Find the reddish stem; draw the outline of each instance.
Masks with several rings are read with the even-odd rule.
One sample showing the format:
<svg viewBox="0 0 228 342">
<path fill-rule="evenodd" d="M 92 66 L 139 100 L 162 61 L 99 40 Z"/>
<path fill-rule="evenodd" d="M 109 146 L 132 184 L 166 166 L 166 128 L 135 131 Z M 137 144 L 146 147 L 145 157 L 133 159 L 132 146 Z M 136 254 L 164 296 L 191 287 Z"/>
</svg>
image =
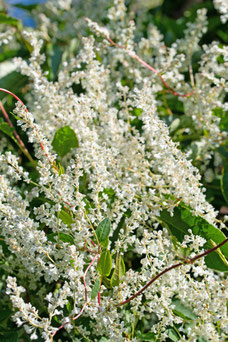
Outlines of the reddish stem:
<svg viewBox="0 0 228 342">
<path fill-rule="evenodd" d="M 135 298 L 139 295 L 145 290 L 155 281 L 164 274 L 171 270 L 176 268 L 184 264 L 191 264 L 195 262 L 198 259 L 203 257 L 219 248 L 227 242 L 228 242 L 228 238 L 225 239 L 225 240 L 220 243 L 216 246 L 196 256 L 192 258 L 185 259 L 184 261 L 173 265 L 165 269 L 153 278 L 140 290 L 126 300 L 114 306 L 118 307 L 126 304 Z"/>
<path fill-rule="evenodd" d="M 98 295 L 98 303 L 100 307 L 101 303 L 101 296 L 99 295 L 101 295 L 99 290 Z"/>
<path fill-rule="evenodd" d="M 139 62 L 147 68 L 156 74 L 157 74 L 164 86 L 172 93 L 176 96 L 185 97 L 187 97 L 193 94 L 194 92 L 193 90 L 192 92 L 185 94 L 181 94 L 172 89 L 163 78 L 159 72 L 159 71 L 154 68 L 140 58 L 139 56 L 132 52 L 128 50 L 124 47 L 114 42 L 110 37 L 106 36 L 106 38 L 111 44 L 112 45 L 121 49 L 125 51 L 133 58 Z"/>
<path fill-rule="evenodd" d="M 97 245 L 93 242 L 92 238 L 90 241 L 95 248 L 96 246 Z"/>
<path fill-rule="evenodd" d="M 0 108 L 4 116 L 10 127 L 13 127 L 13 125 L 3 105 L 1 101 L 0 102 Z M 13 132 L 13 133 L 18 142 L 27 154 L 29 154 L 29 153 L 26 147 L 16 131 L 15 129 Z M 1 91 L 1 87 L 0 89 Z"/>
<path fill-rule="evenodd" d="M 0 91 L 2 91 L 11 95 L 24 106 L 26 112 L 28 112 L 28 110 L 22 100 L 13 93 L 10 91 L 3 88 L 0 88 Z M 40 141 L 40 145 L 42 149 L 43 151 L 44 149 L 44 147 L 42 143 Z"/>
<path fill-rule="evenodd" d="M 93 254 L 97 254 L 97 251 L 95 251 L 91 250 L 86 247 L 87 246 L 85 241 L 84 246 L 84 250 L 88 252 Z"/>
<path fill-rule="evenodd" d="M 0 88 L 0 91 L 2 91 L 11 95 L 25 107 L 26 112 L 28 112 L 28 111 L 25 105 L 22 100 L 13 93 L 8 90 L 4 89 L 5 88 Z"/>
<path fill-rule="evenodd" d="M 24 106 L 26 112 L 28 113 L 28 110 L 23 102 L 20 98 L 10 91 L 6 89 L 2 88 L 0 88 L 0 91 L 2 91 L 11 95 Z M 48 158 L 48 154 L 45 151 L 44 144 L 43 146 L 42 142 L 39 142 L 41 148 L 44 152 L 46 157 Z M 56 171 L 58 171 L 57 167 L 56 165 L 52 163 Z"/>
<path fill-rule="evenodd" d="M 83 305 L 81 310 L 80 311 L 72 320 L 75 320 L 80 317 L 84 310 L 87 304 L 87 286 L 85 280 L 86 275 L 88 271 L 93 264 L 95 260 L 98 255 L 99 254 L 96 254 L 86 269 L 83 276 L 83 282 L 85 289 L 85 303 Z M 70 321 L 67 322 L 62 325 L 53 333 L 52 337 L 54 337 L 57 332 L 65 326 L 65 325 L 70 323 Z"/>
</svg>

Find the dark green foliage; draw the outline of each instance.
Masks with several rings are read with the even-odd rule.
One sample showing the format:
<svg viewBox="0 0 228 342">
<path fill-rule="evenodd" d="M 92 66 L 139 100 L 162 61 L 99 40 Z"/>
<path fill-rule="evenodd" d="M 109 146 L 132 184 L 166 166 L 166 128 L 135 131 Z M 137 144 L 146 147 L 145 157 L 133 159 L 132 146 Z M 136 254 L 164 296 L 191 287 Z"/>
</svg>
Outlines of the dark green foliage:
<svg viewBox="0 0 228 342">
<path fill-rule="evenodd" d="M 182 242 L 185 235 L 189 235 L 189 228 L 194 235 L 198 235 L 202 237 L 206 240 L 204 247 L 205 249 L 209 249 L 213 247 L 211 240 L 218 244 L 226 239 L 225 235 L 217 228 L 210 224 L 204 219 L 198 216 L 194 216 L 191 212 L 185 205 L 180 205 L 174 209 L 174 213 L 172 217 L 168 211 L 164 211 L 160 214 L 160 218 L 167 224 L 169 228 L 171 233 L 176 237 L 178 241 Z M 228 267 L 217 253 L 213 252 L 206 256 L 205 260 L 208 267 L 221 271 L 226 272 L 228 271 Z M 228 260 L 228 244 L 226 244 L 221 247 L 221 251 Z"/>
<path fill-rule="evenodd" d="M 61 128 L 60 128 L 55 134 L 54 138 L 52 142 L 53 149 L 55 150 L 60 157 L 64 157 L 72 148 L 75 148 L 79 146 L 78 143 L 78 139 L 75 133 L 70 127 L 71 126 L 66 126 Z"/>
</svg>

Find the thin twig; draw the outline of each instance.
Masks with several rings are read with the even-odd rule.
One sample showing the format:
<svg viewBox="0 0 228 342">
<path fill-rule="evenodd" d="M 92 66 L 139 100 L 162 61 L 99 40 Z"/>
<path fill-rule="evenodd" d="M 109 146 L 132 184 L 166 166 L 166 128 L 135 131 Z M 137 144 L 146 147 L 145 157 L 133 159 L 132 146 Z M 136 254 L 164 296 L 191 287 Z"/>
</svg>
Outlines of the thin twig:
<svg viewBox="0 0 228 342">
<path fill-rule="evenodd" d="M 18 101 L 22 104 L 26 112 L 27 114 L 28 112 L 28 110 L 22 100 L 16 95 L 10 91 L 6 89 L 2 88 L 0 88 L 0 91 L 2 91 L 11 95 Z M 54 163 L 49 160 L 49 157 L 46 151 L 45 150 L 44 146 L 40 140 L 39 142 L 40 146 L 42 150 L 43 150 L 45 155 L 49 161 L 58 173 L 58 169 L 55 163 L 54 161 Z M 38 131 L 34 128 L 35 131 L 38 136 Z"/>
<path fill-rule="evenodd" d="M 121 306 L 126 304 L 135 298 L 143 292 L 155 281 L 164 274 L 170 271 L 171 270 L 176 268 L 184 264 L 192 264 L 197 260 L 205 256 L 219 248 L 227 242 L 228 242 L 228 238 L 226 238 L 226 239 L 214 247 L 192 258 L 188 258 L 183 261 L 173 265 L 165 269 L 153 278 L 140 290 L 126 300 L 122 302 L 115 305 L 117 307 Z"/>
<path fill-rule="evenodd" d="M 31 162 L 36 169 L 36 164 L 26 147 L 18 134 L 15 129 L 14 129 L 13 133 L 22 151 L 27 157 Z M 3 115 L 8 123 L 10 127 L 14 127 L 3 105 L 2 101 L 0 101 L 0 108 L 3 114 Z"/>
<path fill-rule="evenodd" d="M 192 87 L 196 86 L 195 85 L 193 72 L 192 65 L 190 62 L 189 67 L 189 71 L 191 83 Z"/>
<path fill-rule="evenodd" d="M 193 90 L 192 92 L 185 94 L 181 94 L 172 89 L 167 83 L 161 75 L 158 70 L 157 70 L 151 66 L 143 60 L 137 55 L 131 51 L 126 49 L 125 47 L 114 42 L 109 36 L 105 36 L 107 40 L 111 43 L 111 45 L 121 49 L 127 52 L 130 56 L 136 60 L 148 69 L 157 74 L 163 84 L 169 91 L 170 92 L 176 96 L 185 97 L 191 96 L 194 92 Z"/>
<path fill-rule="evenodd" d="M 84 310 L 87 304 L 87 286 L 85 280 L 86 275 L 88 271 L 93 264 L 98 255 L 99 254 L 96 254 L 86 269 L 83 276 L 83 281 L 85 289 L 85 301 L 83 305 L 81 310 L 80 311 L 72 320 L 75 320 L 80 317 Z M 66 325 L 72 322 L 69 321 L 67 322 L 66 322 L 62 325 L 53 333 L 52 337 L 54 337 L 56 333 Z"/>
</svg>

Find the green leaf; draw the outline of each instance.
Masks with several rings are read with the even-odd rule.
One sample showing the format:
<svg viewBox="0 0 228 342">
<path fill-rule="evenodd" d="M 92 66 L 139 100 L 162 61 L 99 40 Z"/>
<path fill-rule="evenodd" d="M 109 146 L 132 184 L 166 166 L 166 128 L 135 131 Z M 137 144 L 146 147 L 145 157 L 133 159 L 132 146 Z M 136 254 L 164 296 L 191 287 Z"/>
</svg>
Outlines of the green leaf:
<svg viewBox="0 0 228 342">
<path fill-rule="evenodd" d="M 70 301 L 68 301 L 66 305 L 66 307 L 69 313 L 71 313 L 72 309 L 72 307 Z"/>
<path fill-rule="evenodd" d="M 91 299 L 92 299 L 96 298 L 99 292 L 100 288 L 100 281 L 98 278 L 97 280 L 93 286 L 91 293 Z"/>
<path fill-rule="evenodd" d="M 219 126 L 221 130 L 226 130 L 227 132 L 228 128 L 228 118 L 227 111 L 226 111 L 219 107 L 212 109 L 212 115 L 215 115 L 219 117 L 220 119 Z M 219 56 L 222 58 L 223 60 L 223 56 Z M 224 64 L 224 59 L 223 62 Z"/>
<path fill-rule="evenodd" d="M 1 122 L 0 125 L 0 130 L 4 133 L 11 137 L 11 138 L 13 137 L 14 127 L 11 127 L 8 123 L 4 122 Z"/>
<path fill-rule="evenodd" d="M 101 64 L 102 62 L 102 58 L 97 51 L 95 52 L 96 56 L 96 60 L 98 60 Z"/>
<path fill-rule="evenodd" d="M 98 225 L 97 229 L 96 230 L 96 234 L 99 242 L 102 243 L 106 244 L 106 240 L 108 237 L 110 233 L 111 227 L 111 222 L 109 218 L 105 218 L 105 219 L 101 221 Z"/>
<path fill-rule="evenodd" d="M 52 233 L 47 235 L 48 240 L 55 243 L 59 240 L 65 243 L 74 244 L 74 240 L 72 236 L 68 234 L 64 233 Z"/>
<path fill-rule="evenodd" d="M 175 330 L 172 328 L 170 328 L 165 331 L 168 336 L 171 340 L 175 342 L 180 340 L 179 336 Z"/>
<path fill-rule="evenodd" d="M 221 260 L 222 258 L 223 263 L 228 267 L 228 262 L 225 257 L 222 253 L 220 249 L 221 248 L 217 248 L 215 251 L 219 256 Z M 212 245 L 212 247 L 216 247 L 216 244 L 211 238 L 210 241 Z"/>
<path fill-rule="evenodd" d="M 18 335 L 16 331 L 8 331 L 10 332 L 5 332 L 4 335 L 2 335 L 0 336 L 1 342 L 17 342 L 18 340 Z"/>
<path fill-rule="evenodd" d="M 111 288 L 110 283 L 110 279 L 105 277 L 102 277 L 102 282 L 104 286 L 108 289 L 110 289 Z"/>
<path fill-rule="evenodd" d="M 0 63 L 1 62 L 7 61 L 8 62 L 7 60 L 12 58 L 16 56 L 18 54 L 19 50 L 17 49 L 7 49 L 7 47 L 5 47 L 4 51 L 1 51 L 0 59 Z M 16 70 L 16 65 L 15 68 Z"/>
<path fill-rule="evenodd" d="M 9 24 L 7 25 L 17 26 L 19 22 L 20 21 L 3 13 L 0 13 L 0 23 Z"/>
<path fill-rule="evenodd" d="M 101 243 L 104 248 L 107 248 L 109 244 L 109 239 L 107 236 L 106 240 L 105 240 Z"/>
<path fill-rule="evenodd" d="M 116 259 L 116 263 L 114 271 L 111 278 L 111 282 L 110 283 L 111 287 L 119 285 L 122 277 L 124 276 L 125 272 L 125 266 L 123 258 L 117 253 Z"/>
<path fill-rule="evenodd" d="M 109 250 L 104 250 L 101 254 L 101 255 L 98 262 L 97 269 L 101 276 L 109 276 L 109 275 L 111 271 L 112 266 L 112 262 L 111 255 Z"/>
<path fill-rule="evenodd" d="M 156 341 L 157 339 L 155 333 L 151 332 L 143 333 L 140 331 L 138 331 L 137 334 L 137 338 L 140 338 L 142 342 L 143 341 Z"/>
<path fill-rule="evenodd" d="M 228 162 L 226 162 L 223 169 L 222 174 L 221 183 L 221 187 L 224 198 L 228 204 Z"/>
<path fill-rule="evenodd" d="M 6 89 L 10 89 L 10 91 L 18 95 L 18 97 L 21 92 L 21 89 L 27 84 L 28 78 L 27 76 L 24 76 L 20 74 L 20 73 L 16 71 L 13 71 L 0 78 L 0 87 Z M 11 96 L 3 92 L 1 92 L 0 95 L 0 99 L 2 99 L 6 97 L 7 95 L 8 97 Z M 20 120 L 22 119 L 20 118 L 19 118 Z"/>
<path fill-rule="evenodd" d="M 185 320 L 196 320 L 198 317 L 195 315 L 191 309 L 182 304 L 180 300 L 176 299 L 171 303 L 175 305 L 175 309 L 173 311 L 174 314 L 178 316 L 183 318 Z"/>
<path fill-rule="evenodd" d="M 65 243 L 74 244 L 74 240 L 72 236 L 68 234 L 64 233 L 59 233 L 59 240 Z"/>
<path fill-rule="evenodd" d="M 210 224 L 203 218 L 198 216 L 194 216 L 189 209 L 182 204 L 175 208 L 172 217 L 169 212 L 165 210 L 161 212 L 160 217 L 163 222 L 168 225 L 171 233 L 181 242 L 183 241 L 185 235 L 189 235 L 189 229 L 191 229 L 194 235 L 198 235 L 202 237 L 207 241 L 204 246 L 205 249 L 209 249 L 213 247 L 212 246 L 210 240 L 212 240 L 217 244 L 225 240 L 225 235 L 217 228 Z M 205 262 L 208 267 L 219 271 L 226 272 L 228 271 L 228 268 L 220 257 L 216 252 L 212 252 L 205 257 Z M 225 243 L 220 249 L 224 257 L 228 258 L 228 243 Z"/>
<path fill-rule="evenodd" d="M 0 322 L 1 322 L 10 317 L 13 313 L 10 309 L 4 309 L 6 310 L 1 310 L 0 313 Z"/>
<path fill-rule="evenodd" d="M 78 143 L 78 139 L 74 131 L 74 130 L 71 129 L 70 126 L 66 126 L 57 130 L 55 134 L 54 138 L 52 142 L 53 149 L 57 152 L 57 154 L 61 157 L 65 156 L 71 149 L 79 146 Z"/>
<path fill-rule="evenodd" d="M 71 227 L 71 226 L 74 222 L 73 217 L 68 213 L 62 209 L 59 214 L 59 218 L 61 219 L 64 224 L 66 224 L 70 229 Z"/>
<path fill-rule="evenodd" d="M 55 80 L 56 80 L 58 73 L 59 68 L 62 60 L 63 50 L 57 45 L 53 46 L 53 47 L 51 59 L 51 67 L 52 79 Z"/>
</svg>

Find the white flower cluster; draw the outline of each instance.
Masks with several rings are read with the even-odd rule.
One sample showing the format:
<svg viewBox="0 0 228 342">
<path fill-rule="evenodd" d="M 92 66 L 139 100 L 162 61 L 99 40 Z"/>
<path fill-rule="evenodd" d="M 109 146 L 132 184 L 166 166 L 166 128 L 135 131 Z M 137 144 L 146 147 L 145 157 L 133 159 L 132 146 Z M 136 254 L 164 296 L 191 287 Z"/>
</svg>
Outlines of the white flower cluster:
<svg viewBox="0 0 228 342">
<path fill-rule="evenodd" d="M 226 0 L 213 0 L 214 5 L 217 10 L 221 13 L 221 20 L 224 25 L 227 22 L 228 18 L 228 1 Z"/>
<path fill-rule="evenodd" d="M 166 341 L 168 328 L 176 326 L 183 335 L 181 341 L 197 341 L 198 336 L 210 341 L 225 341 L 227 324 L 226 307 L 224 303 L 228 298 L 226 279 L 223 273 L 217 273 L 207 268 L 203 258 L 192 264 L 186 264 L 163 275 L 148 290 L 131 300 L 129 309 L 115 306 L 133 295 L 155 275 L 174 264 L 180 259 L 182 250 L 188 250 L 192 258 L 201 252 L 206 240 L 191 233 L 185 236 L 182 244 L 172 240 L 167 229 L 161 225 L 161 213 L 166 210 L 172 216 L 179 203 L 184 203 L 193 214 L 205 219 L 211 224 L 217 225 L 217 212 L 206 200 L 200 174 L 189 158 L 190 153 L 184 153 L 170 136 L 168 127 L 160 115 L 159 110 L 164 83 L 168 83 L 170 92 L 178 91 L 177 98 L 183 102 L 186 116 L 191 118 L 196 129 L 208 131 L 199 142 L 204 145 L 200 156 L 206 162 L 210 161 L 213 151 L 224 137 L 219 128 L 219 120 L 211 111 L 217 107 L 226 108 L 223 103 L 226 84 L 225 66 L 216 59 L 221 55 L 227 63 L 227 49 L 215 43 L 205 46 L 199 69 L 192 84 L 185 82 L 184 74 L 191 64 L 191 58 L 207 25 L 206 10 L 199 10 L 196 22 L 187 27 L 184 39 L 178 41 L 169 48 L 165 47 L 161 35 L 153 25 L 149 29 L 150 35 L 135 44 L 134 37 L 135 23 L 129 20 L 124 0 L 116 0 L 108 12 L 109 23 L 105 29 L 89 19 L 89 28 L 105 40 L 108 35 L 122 47 L 110 47 L 108 42 L 97 42 L 93 36 L 82 38 L 83 46 L 76 57 L 71 56 L 62 66 L 56 81 L 49 81 L 41 68 L 46 56 L 41 54 L 42 42 L 39 38 L 40 32 L 24 32 L 24 37 L 34 49 L 29 60 L 15 59 L 18 69 L 31 80 L 32 88 L 27 95 L 28 111 L 19 101 L 14 111 L 19 126 L 27 133 L 29 141 L 33 144 L 37 165 L 36 180 L 20 166 L 19 159 L 9 152 L 0 154 L 0 210 L 1 234 L 16 262 L 10 261 L 11 269 L 7 282 L 7 292 L 16 310 L 14 320 L 18 326 L 23 325 L 32 340 L 41 335 L 45 342 L 52 341 L 58 326 L 64 325 L 68 333 L 75 330 L 90 340 L 98 341 L 101 334 L 110 341 L 127 341 L 126 336 L 132 336 L 132 341 L 142 341 L 139 336 L 133 336 L 138 320 L 148 316 L 154 318 L 149 332 L 159 335 L 160 341 Z M 127 270 L 120 283 L 111 289 L 103 283 L 100 289 L 100 301 L 92 297 L 91 292 L 99 276 L 95 259 L 101 252 L 95 243 L 94 230 L 105 217 L 111 220 L 110 242 L 107 247 L 111 251 L 114 265 L 114 256 L 124 255 L 128 261 Z M 58 156 L 53 150 L 52 142 L 57 130 L 69 125 L 78 138 L 78 147 L 72 149 L 61 159 L 62 169 L 58 163 Z M 46 9 L 58 13 L 62 11 L 65 18 L 72 17 L 71 9 L 76 1 L 58 1 L 58 7 L 51 9 L 54 1 L 47 1 Z M 43 305 L 28 303 L 23 299 L 23 292 L 29 292 L 26 286 L 20 287 L 16 283 L 25 284 L 28 280 Z M 189 325 L 174 309 L 179 305 L 185 305 L 191 313 Z M 78 325 L 72 318 L 81 313 L 81 309 L 90 323 Z M 134 255 L 140 265 L 136 270 L 132 268 L 130 255 Z M 144 65 L 137 60 L 136 54 L 144 54 Z M 152 64 L 157 72 L 151 73 L 145 65 Z M 74 26 L 64 34 L 71 36 Z M 213 177 L 207 169 L 207 180 Z M 23 271 L 17 273 L 18 263 Z M 191 96 L 180 96 L 192 91 Z M 15 270 L 17 280 L 12 276 Z M 80 89 L 75 92 L 75 84 Z"/>
<path fill-rule="evenodd" d="M 6 292 L 10 297 L 15 307 L 19 309 L 14 317 L 16 323 L 19 327 L 23 324 L 25 330 L 30 336 L 30 340 L 35 340 L 39 337 L 36 333 L 37 328 L 39 328 L 43 331 L 41 336 L 48 342 L 52 340 L 51 336 L 55 331 L 57 329 L 51 328 L 49 320 L 45 318 L 42 319 L 39 317 L 37 309 L 30 304 L 32 303 L 25 303 L 20 294 L 26 291 L 22 286 L 17 286 L 16 282 L 16 278 L 9 276 L 7 280 L 7 288 Z"/>
<path fill-rule="evenodd" d="M 4 32 L 0 32 L 0 47 L 3 44 L 8 44 L 9 42 L 10 41 L 11 41 L 15 32 L 15 29 L 13 28 L 11 29 L 5 30 Z"/>
</svg>

